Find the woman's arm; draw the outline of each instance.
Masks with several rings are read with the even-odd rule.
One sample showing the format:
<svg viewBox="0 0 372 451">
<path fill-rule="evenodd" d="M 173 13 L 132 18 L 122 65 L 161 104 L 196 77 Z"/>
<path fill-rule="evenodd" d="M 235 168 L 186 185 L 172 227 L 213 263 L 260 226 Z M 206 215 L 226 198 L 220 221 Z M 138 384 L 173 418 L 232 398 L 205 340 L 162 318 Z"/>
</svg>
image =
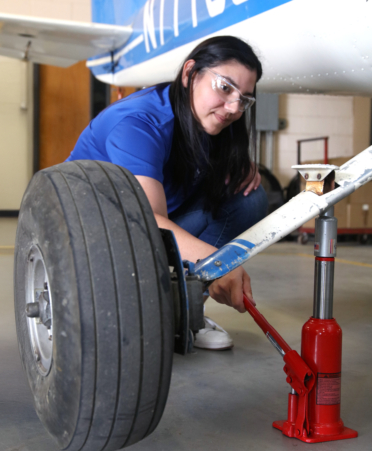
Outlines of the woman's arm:
<svg viewBox="0 0 372 451">
<path fill-rule="evenodd" d="M 165 193 L 162 184 L 158 181 L 152 178 L 144 176 L 136 176 L 146 194 L 153 211 L 156 220 L 159 227 L 165 229 L 172 230 L 175 235 L 182 258 L 195 262 L 198 259 L 204 259 L 218 249 L 195 237 L 180 227 L 168 218 Z M 243 291 L 253 301 L 249 275 L 240 266 L 225 276 L 213 282 L 209 288 L 210 296 L 220 303 L 228 305 L 233 307 L 242 313 L 246 311 L 243 301 Z"/>
<path fill-rule="evenodd" d="M 169 219 L 168 219 L 166 199 L 163 185 L 158 181 L 152 178 L 144 176 L 135 176 L 141 185 L 145 192 L 152 208 L 156 220 L 159 227 L 165 229 L 172 230 L 175 235 L 182 258 L 194 262 L 198 259 L 202 259 L 208 256 L 217 250 L 216 248 L 198 239 Z"/>
</svg>

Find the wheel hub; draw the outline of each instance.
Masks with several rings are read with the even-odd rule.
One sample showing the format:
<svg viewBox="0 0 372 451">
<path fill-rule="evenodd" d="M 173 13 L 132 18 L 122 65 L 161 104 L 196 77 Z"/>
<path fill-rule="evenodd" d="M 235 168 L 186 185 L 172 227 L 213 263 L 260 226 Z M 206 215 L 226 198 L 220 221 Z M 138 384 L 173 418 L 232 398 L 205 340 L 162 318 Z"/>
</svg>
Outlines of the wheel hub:
<svg viewBox="0 0 372 451">
<path fill-rule="evenodd" d="M 39 247 L 35 245 L 30 250 L 28 261 L 28 268 L 26 284 L 26 311 L 29 336 L 37 367 L 41 375 L 46 376 L 50 371 L 52 364 L 53 332 L 52 309 L 52 301 L 50 293 L 48 276 L 42 253 Z"/>
</svg>

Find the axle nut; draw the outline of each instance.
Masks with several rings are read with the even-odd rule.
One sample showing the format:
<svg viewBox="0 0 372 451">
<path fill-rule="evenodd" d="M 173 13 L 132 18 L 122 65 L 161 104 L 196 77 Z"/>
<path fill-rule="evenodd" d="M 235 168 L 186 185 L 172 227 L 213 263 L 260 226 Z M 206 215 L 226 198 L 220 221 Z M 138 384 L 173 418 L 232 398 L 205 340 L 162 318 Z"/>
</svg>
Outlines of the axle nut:
<svg viewBox="0 0 372 451">
<path fill-rule="evenodd" d="M 26 315 L 30 318 L 36 318 L 40 316 L 40 314 L 39 303 L 37 302 L 33 303 L 28 303 L 26 306 Z"/>
</svg>

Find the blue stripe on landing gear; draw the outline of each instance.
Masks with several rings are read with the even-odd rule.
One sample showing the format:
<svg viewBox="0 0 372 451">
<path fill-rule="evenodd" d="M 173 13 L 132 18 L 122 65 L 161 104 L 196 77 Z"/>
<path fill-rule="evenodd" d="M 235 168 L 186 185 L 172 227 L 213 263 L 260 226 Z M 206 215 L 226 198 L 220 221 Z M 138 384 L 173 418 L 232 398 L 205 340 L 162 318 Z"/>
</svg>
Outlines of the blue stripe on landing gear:
<svg viewBox="0 0 372 451">
<path fill-rule="evenodd" d="M 235 239 L 227 244 L 207 258 L 195 264 L 194 274 L 199 275 L 203 281 L 211 281 L 223 276 L 242 264 L 246 260 L 250 250 L 255 247 L 255 244 L 242 239 Z"/>
</svg>

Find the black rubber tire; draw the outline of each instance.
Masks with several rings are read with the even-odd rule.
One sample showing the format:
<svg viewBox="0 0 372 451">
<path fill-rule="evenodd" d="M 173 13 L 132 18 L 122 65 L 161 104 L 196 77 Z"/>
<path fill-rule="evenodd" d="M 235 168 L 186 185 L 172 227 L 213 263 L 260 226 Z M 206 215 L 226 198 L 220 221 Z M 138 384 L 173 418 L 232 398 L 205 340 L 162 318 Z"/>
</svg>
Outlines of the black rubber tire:
<svg viewBox="0 0 372 451">
<path fill-rule="evenodd" d="M 24 196 L 19 216 L 15 256 L 15 305 L 17 332 L 21 357 L 34 398 L 37 413 L 45 427 L 63 450 L 114 451 L 137 442 L 152 432 L 160 420 L 166 403 L 171 375 L 174 339 L 173 311 L 168 263 L 163 243 L 148 201 L 135 177 L 128 171 L 112 164 L 87 160 L 63 163 L 39 172 L 32 179 Z M 38 246 L 43 257 L 49 281 L 49 291 L 53 300 L 53 334 L 52 365 L 48 375 L 42 376 L 38 370 L 34 353 L 31 347 L 25 310 L 28 257 L 32 246 Z"/>
</svg>

